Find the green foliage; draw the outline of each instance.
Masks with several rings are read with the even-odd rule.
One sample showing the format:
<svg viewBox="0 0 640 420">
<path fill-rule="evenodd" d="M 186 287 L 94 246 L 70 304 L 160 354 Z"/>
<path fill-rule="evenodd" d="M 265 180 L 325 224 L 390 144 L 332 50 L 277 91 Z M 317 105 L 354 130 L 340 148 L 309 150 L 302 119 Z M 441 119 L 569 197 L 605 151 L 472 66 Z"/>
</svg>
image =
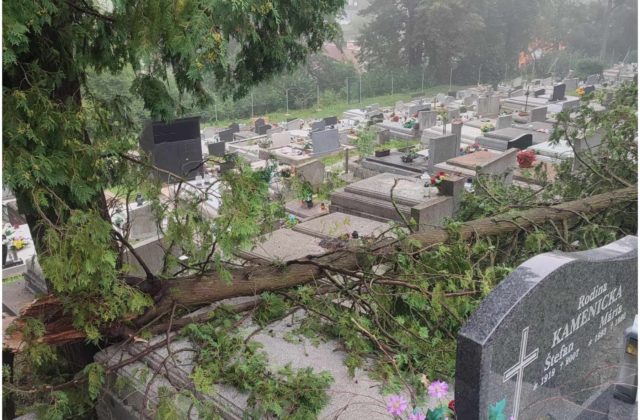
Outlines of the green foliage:
<svg viewBox="0 0 640 420">
<path fill-rule="evenodd" d="M 582 80 L 586 79 L 590 75 L 599 75 L 603 73 L 604 67 L 603 63 L 595 59 L 586 58 L 580 60 L 576 62 L 575 67 L 575 76 Z"/>
<path fill-rule="evenodd" d="M 84 367 L 83 372 L 87 377 L 87 387 L 90 400 L 95 400 L 102 391 L 103 386 L 105 381 L 105 369 L 101 364 L 97 363 L 92 363 Z"/>
<path fill-rule="evenodd" d="M 223 382 L 249 394 L 247 416 L 251 418 L 262 418 L 274 416 L 278 418 L 297 419 L 315 418 L 319 412 L 327 403 L 329 398 L 326 392 L 333 379 L 327 372 L 315 373 L 309 368 L 294 370 L 288 365 L 276 372 L 269 370 L 265 353 L 259 351 L 259 345 L 251 342 L 245 344 L 241 336 L 229 332 L 234 320 L 220 312 L 214 317 L 212 322 L 200 325 L 191 324 L 184 329 L 185 334 L 200 347 L 196 366 L 192 375 L 197 391 L 205 393 L 213 392 L 215 382 Z M 265 295 L 271 308 L 280 307 L 282 303 L 272 296 Z M 266 322 L 265 311 L 259 318 Z M 268 316 L 276 316 L 272 311 Z"/>
<path fill-rule="evenodd" d="M 363 159 L 373 154 L 375 148 L 376 140 L 376 136 L 375 132 L 371 129 L 366 129 L 359 132 L 356 140 L 354 144 L 358 152 L 360 159 Z"/>
<path fill-rule="evenodd" d="M 286 301 L 281 296 L 266 292 L 261 295 L 261 304 L 255 312 L 253 318 L 256 323 L 261 326 L 265 326 L 269 323 L 282 318 L 289 309 L 290 308 Z"/>
</svg>

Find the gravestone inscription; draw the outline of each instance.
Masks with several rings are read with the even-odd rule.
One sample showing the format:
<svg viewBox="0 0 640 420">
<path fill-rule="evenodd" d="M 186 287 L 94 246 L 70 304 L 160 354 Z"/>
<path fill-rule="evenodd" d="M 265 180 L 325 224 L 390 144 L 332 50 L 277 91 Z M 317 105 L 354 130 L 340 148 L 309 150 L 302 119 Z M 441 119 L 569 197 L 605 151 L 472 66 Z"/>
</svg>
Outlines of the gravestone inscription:
<svg viewBox="0 0 640 420">
<path fill-rule="evenodd" d="M 517 420 L 540 419 L 607 419 L 610 407 L 620 407 L 611 396 L 611 387 L 618 377 L 624 350 L 623 337 L 625 329 L 633 324 L 637 309 L 637 237 L 629 236 L 595 250 L 570 253 L 555 252 L 539 255 L 523 263 L 491 292 L 461 329 L 458 337 L 455 399 L 458 418 L 471 419 L 487 419 L 490 408 L 503 407 L 505 416 Z"/>
</svg>

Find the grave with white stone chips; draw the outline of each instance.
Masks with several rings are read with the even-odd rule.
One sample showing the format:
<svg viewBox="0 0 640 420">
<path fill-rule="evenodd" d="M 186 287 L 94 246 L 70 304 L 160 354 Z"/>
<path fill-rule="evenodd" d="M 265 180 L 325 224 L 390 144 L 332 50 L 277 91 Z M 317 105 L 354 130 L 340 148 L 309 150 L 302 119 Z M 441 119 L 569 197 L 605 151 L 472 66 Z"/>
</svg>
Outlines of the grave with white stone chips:
<svg viewBox="0 0 640 420">
<path fill-rule="evenodd" d="M 626 383 L 637 386 L 637 366 L 625 366 L 625 330 L 633 325 L 637 312 L 637 237 L 628 236 L 603 247 L 587 251 L 569 253 L 555 252 L 538 255 L 519 266 L 488 295 L 460 331 L 458 338 L 455 395 L 457 417 L 464 419 L 488 419 L 490 409 L 504 412 L 505 417 L 517 420 L 538 419 L 594 419 L 633 418 L 637 404 L 624 402 L 612 396 L 615 383 Z"/>
</svg>

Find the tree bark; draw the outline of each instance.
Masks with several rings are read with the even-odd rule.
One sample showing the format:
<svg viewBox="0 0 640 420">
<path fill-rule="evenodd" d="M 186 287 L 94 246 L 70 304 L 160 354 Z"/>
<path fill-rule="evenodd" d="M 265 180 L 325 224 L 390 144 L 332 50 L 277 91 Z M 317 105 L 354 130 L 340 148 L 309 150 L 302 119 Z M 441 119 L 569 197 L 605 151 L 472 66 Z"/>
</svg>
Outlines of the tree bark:
<svg viewBox="0 0 640 420">
<path fill-rule="evenodd" d="M 226 282 L 214 271 L 199 277 L 176 278 L 164 281 L 162 288 L 156 295 L 156 305 L 135 321 L 136 325 L 141 326 L 159 316 L 170 311 L 174 304 L 184 307 L 195 307 L 234 297 L 258 295 L 263 292 L 281 290 L 312 282 L 324 277 L 323 269 L 341 272 L 358 272 L 359 266 L 356 253 L 349 250 L 340 250 L 318 256 L 312 256 L 278 265 L 261 260 L 259 265 L 231 270 L 232 282 Z M 617 205 L 637 202 L 637 185 L 549 207 L 539 207 L 476 220 L 462 224 L 458 234 L 465 241 L 473 238 L 500 235 L 546 223 L 588 217 Z M 62 314 L 59 304 L 53 295 L 40 300 L 23 312 L 22 316 L 44 317 L 47 328 L 43 341 L 52 344 L 60 344 L 84 339 L 84 335 L 73 328 L 67 315 L 63 318 L 47 317 L 48 314 Z M 410 235 L 410 239 L 417 240 L 424 247 L 430 247 L 447 242 L 451 237 L 445 228 L 433 227 L 426 231 Z M 397 241 L 385 240 L 370 246 L 366 251 L 382 260 L 399 251 Z M 122 334 L 123 327 L 116 325 L 106 334 L 115 335 Z"/>
</svg>

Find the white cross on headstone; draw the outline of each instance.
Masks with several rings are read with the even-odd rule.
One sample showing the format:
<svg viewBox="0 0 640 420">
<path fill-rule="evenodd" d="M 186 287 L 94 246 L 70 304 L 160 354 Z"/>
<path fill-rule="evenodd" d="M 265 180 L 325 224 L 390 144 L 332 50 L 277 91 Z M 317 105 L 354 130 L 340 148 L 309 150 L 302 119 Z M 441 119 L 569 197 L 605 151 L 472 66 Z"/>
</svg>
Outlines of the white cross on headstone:
<svg viewBox="0 0 640 420">
<path fill-rule="evenodd" d="M 503 378 L 503 382 L 506 382 L 516 375 L 516 388 L 513 407 L 513 420 L 518 420 L 520 397 L 522 385 L 524 368 L 537 359 L 539 348 L 534 349 L 530 354 L 525 356 L 527 346 L 529 327 L 525 327 L 522 332 L 522 336 L 520 346 L 519 362 L 505 372 Z"/>
</svg>

